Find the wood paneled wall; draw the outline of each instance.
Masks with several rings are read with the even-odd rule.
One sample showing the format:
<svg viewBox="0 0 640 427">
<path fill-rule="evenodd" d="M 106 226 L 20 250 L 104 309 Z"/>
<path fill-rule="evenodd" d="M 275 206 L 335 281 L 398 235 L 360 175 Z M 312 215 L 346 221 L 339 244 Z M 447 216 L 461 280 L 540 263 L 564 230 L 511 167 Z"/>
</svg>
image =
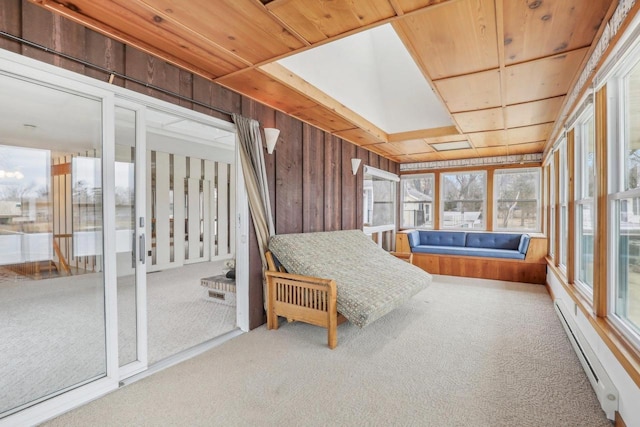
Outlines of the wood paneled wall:
<svg viewBox="0 0 640 427">
<path fill-rule="evenodd" d="M 201 77 L 180 69 L 142 52 L 94 32 L 22 0 L 1 0 L 0 5 L 0 29 L 14 35 L 175 93 L 228 111 L 256 119 L 265 127 L 278 127 L 281 131 L 280 138 L 273 155 L 266 155 L 266 166 L 277 233 L 289 233 L 362 228 L 362 166 L 355 178 L 351 171 L 351 158 L 357 157 L 363 159 L 363 163 L 399 174 L 399 165 L 278 111 L 231 91 Z M 12 51 L 107 82 L 109 74 L 47 52 L 0 37 L 0 48 Z M 250 236 L 250 327 L 254 328 L 264 323 L 261 268 L 255 233 L 251 227 Z M 114 84 L 228 121 L 229 116 L 127 80 L 114 78 Z"/>
</svg>

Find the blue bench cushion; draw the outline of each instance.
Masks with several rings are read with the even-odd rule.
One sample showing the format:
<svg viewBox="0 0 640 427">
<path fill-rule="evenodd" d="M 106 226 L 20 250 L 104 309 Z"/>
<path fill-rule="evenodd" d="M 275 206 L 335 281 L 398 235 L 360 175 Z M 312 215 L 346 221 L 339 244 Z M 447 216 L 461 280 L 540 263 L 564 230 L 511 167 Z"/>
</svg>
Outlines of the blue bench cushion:
<svg viewBox="0 0 640 427">
<path fill-rule="evenodd" d="M 530 241 L 530 236 L 527 234 L 522 234 L 518 248 L 519 252 L 526 255 Z"/>
<path fill-rule="evenodd" d="M 499 249 L 518 250 L 521 238 L 521 234 L 491 233 L 468 233 L 466 239 L 466 247 L 473 248 L 484 248 Z"/>
<path fill-rule="evenodd" d="M 412 248 L 417 246 L 420 245 L 420 233 L 418 230 L 414 230 L 409 232 L 408 231 L 407 235 L 410 247 Z"/>
<path fill-rule="evenodd" d="M 420 245 L 438 246 L 442 246 L 465 247 L 465 232 L 450 232 L 442 231 L 440 232 L 420 232 Z"/>
</svg>

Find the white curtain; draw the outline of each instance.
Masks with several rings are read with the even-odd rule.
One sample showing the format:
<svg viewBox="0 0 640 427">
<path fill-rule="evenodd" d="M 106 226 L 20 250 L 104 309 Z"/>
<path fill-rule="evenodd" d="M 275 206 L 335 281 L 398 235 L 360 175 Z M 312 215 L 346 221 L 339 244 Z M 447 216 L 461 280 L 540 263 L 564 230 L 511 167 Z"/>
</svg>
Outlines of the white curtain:
<svg viewBox="0 0 640 427">
<path fill-rule="evenodd" d="M 255 120 L 234 114 L 233 119 L 237 128 L 240 145 L 240 158 L 246 187 L 248 195 L 250 211 L 252 216 L 264 271 L 267 267 L 265 252 L 268 248 L 269 239 L 275 232 L 268 189 L 261 134 L 259 123 Z"/>
</svg>

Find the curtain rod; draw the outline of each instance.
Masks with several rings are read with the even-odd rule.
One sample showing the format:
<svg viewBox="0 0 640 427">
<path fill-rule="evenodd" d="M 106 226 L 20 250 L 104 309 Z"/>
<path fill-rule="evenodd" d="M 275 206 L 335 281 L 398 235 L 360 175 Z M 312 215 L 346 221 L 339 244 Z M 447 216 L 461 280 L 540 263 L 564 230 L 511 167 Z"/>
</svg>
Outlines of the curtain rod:
<svg viewBox="0 0 640 427">
<path fill-rule="evenodd" d="M 22 43 L 27 45 L 78 63 L 116 77 L 136 83 L 146 87 L 194 104 L 210 109 L 223 114 L 227 115 L 232 119 L 233 113 L 213 106 L 193 99 L 171 91 L 148 83 L 126 75 L 89 62 L 84 60 L 47 47 L 0 30 L 0 35 L 8 39 Z M 111 76 L 109 82 L 111 82 Z"/>
</svg>

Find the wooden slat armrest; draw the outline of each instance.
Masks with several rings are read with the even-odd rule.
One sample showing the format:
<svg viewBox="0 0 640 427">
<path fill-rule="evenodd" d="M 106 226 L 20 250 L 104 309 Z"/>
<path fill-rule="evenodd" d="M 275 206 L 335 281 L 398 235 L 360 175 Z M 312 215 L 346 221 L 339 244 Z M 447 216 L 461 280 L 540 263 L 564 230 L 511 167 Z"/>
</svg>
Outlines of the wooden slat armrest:
<svg viewBox="0 0 640 427">
<path fill-rule="evenodd" d="M 296 320 L 328 328 L 328 344 L 331 349 L 335 348 L 337 344 L 337 325 L 345 320 L 343 316 L 338 316 L 337 309 L 337 292 L 335 280 L 307 276 L 278 271 L 270 253 L 268 251 L 267 259 L 270 269 L 265 274 L 267 285 L 267 329 L 278 329 L 278 316 L 283 316 L 290 321 Z"/>
<path fill-rule="evenodd" d="M 269 270 L 264 273 L 268 277 L 276 277 L 293 280 L 304 283 L 319 285 L 323 285 L 329 287 L 333 286 L 335 290 L 335 281 L 331 279 L 319 278 L 309 276 L 293 274 L 288 272 L 274 271 Z"/>
</svg>

